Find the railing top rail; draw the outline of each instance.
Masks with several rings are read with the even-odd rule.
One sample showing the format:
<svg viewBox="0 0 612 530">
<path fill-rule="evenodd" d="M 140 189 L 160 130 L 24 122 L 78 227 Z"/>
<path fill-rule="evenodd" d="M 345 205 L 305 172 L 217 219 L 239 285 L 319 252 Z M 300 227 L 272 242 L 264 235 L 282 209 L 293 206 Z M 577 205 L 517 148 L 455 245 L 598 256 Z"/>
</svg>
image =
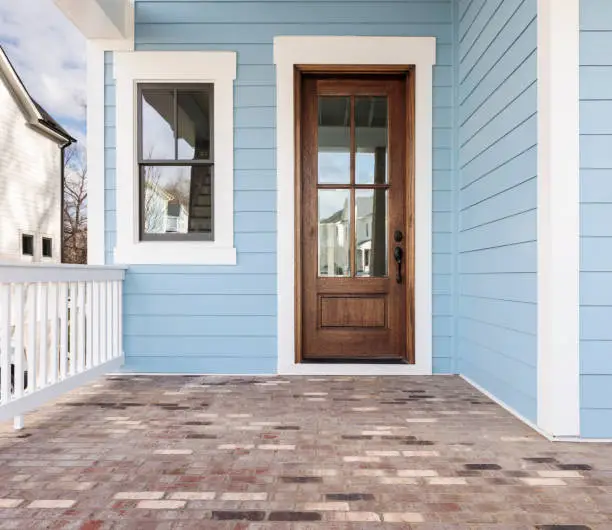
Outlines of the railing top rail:
<svg viewBox="0 0 612 530">
<path fill-rule="evenodd" d="M 0 262 L 0 283 L 54 282 L 85 281 L 96 281 L 123 280 L 128 266 L 124 265 L 93 265 L 53 264 L 42 263 L 30 264 L 11 262 Z"/>
</svg>

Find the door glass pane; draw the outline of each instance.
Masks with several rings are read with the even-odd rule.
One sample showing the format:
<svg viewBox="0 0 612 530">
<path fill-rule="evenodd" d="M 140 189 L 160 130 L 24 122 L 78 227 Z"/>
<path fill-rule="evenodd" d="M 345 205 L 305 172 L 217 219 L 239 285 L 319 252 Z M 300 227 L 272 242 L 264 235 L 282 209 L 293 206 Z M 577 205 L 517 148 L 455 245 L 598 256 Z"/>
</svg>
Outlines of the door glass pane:
<svg viewBox="0 0 612 530">
<path fill-rule="evenodd" d="M 387 182 L 387 149 L 388 141 L 387 118 L 387 97 L 355 97 L 355 133 L 356 145 L 355 180 L 357 184 L 382 184 Z"/>
<path fill-rule="evenodd" d="M 350 276 L 350 190 L 318 190 L 318 274 L 322 277 Z"/>
<path fill-rule="evenodd" d="M 356 276 L 367 277 L 387 277 L 387 209 L 387 189 L 371 189 L 369 190 L 357 190 L 355 200 L 355 219 L 356 227 L 355 234 L 356 238 L 355 247 Z"/>
<path fill-rule="evenodd" d="M 322 184 L 348 184 L 350 180 L 350 122 L 351 118 L 350 111 L 350 97 L 318 97 L 318 182 Z"/>
<path fill-rule="evenodd" d="M 174 117 L 174 92 L 170 90 L 142 90 L 142 96 L 141 139 L 142 137 L 141 155 L 143 160 L 170 160 L 175 158 Z"/>
<path fill-rule="evenodd" d="M 196 165 L 192 166 L 142 166 L 142 207 L 143 231 L 144 235 L 176 233 L 182 234 L 193 233 L 212 235 L 212 171 L 210 166 Z"/>
<path fill-rule="evenodd" d="M 210 95 L 209 90 L 203 89 L 198 91 L 179 91 L 177 96 L 178 146 L 178 159 L 183 160 L 211 160 L 211 122 Z"/>
</svg>

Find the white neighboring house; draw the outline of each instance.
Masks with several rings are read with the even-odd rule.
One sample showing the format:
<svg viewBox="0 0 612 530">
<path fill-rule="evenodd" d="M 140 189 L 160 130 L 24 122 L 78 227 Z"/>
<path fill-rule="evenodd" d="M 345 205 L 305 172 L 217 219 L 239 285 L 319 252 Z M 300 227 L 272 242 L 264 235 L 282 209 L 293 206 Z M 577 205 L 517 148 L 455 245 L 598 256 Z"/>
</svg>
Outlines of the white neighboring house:
<svg viewBox="0 0 612 530">
<path fill-rule="evenodd" d="M 32 262 L 50 261 L 61 262 L 62 234 L 63 149 L 75 141 L 30 95 L 1 47 L 0 48 L 0 261 L 13 260 Z"/>
<path fill-rule="evenodd" d="M 188 210 L 179 200 L 159 186 L 154 184 L 147 184 L 145 187 L 145 201 L 144 222 L 147 231 L 153 233 L 187 233 L 188 221 Z"/>
</svg>

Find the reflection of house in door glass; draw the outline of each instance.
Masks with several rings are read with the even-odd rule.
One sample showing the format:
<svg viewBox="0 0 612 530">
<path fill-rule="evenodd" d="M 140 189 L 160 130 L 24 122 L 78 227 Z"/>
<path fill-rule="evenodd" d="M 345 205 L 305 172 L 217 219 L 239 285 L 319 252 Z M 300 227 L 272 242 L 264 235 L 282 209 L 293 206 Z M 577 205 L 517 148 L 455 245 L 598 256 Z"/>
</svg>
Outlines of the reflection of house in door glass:
<svg viewBox="0 0 612 530">
<path fill-rule="evenodd" d="M 349 206 L 349 190 L 325 190 L 319 192 L 319 207 L 320 217 L 327 215 L 334 202 L 341 202 L 341 206 L 335 212 L 319 221 L 319 276 L 350 276 L 350 256 L 349 229 L 350 219 Z"/>
<path fill-rule="evenodd" d="M 383 97 L 358 96 L 354 98 L 321 96 L 319 100 L 318 125 L 318 184 L 327 188 L 318 190 L 319 240 L 319 276 L 360 276 L 383 277 L 387 275 L 387 247 L 388 229 L 387 224 L 388 152 L 387 99 Z M 353 241 L 355 271 L 351 272 L 351 241 Z M 351 226 L 350 206 L 353 202 L 354 195 L 354 231 Z M 352 121 L 354 125 L 354 143 L 351 139 Z"/>
<path fill-rule="evenodd" d="M 386 206 L 385 202 L 386 194 L 385 190 L 357 190 L 355 201 L 355 254 L 356 276 L 369 276 L 380 277 L 386 275 L 386 226 L 385 218 Z M 325 190 L 320 193 L 320 212 L 324 212 L 325 206 L 324 200 L 333 193 L 336 200 L 343 196 L 343 203 L 339 209 L 319 221 L 319 276 L 350 276 L 350 249 L 349 245 L 350 237 L 350 223 L 348 190 Z M 381 232 L 377 226 L 378 222 L 382 223 L 382 237 L 376 237 Z"/>
</svg>

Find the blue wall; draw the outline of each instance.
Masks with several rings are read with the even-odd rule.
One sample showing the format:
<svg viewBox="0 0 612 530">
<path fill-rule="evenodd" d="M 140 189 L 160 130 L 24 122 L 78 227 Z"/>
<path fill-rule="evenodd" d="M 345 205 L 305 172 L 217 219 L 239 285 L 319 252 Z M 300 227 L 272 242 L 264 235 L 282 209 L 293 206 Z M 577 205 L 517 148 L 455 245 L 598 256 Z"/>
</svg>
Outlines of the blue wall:
<svg viewBox="0 0 612 530">
<path fill-rule="evenodd" d="M 580 287 L 581 361 L 581 432 L 584 437 L 612 437 L 612 53 L 612 2 L 608 0 L 581 0 L 581 46 L 580 53 L 581 101 L 580 106 L 581 118 L 581 268 Z"/>
<path fill-rule="evenodd" d="M 456 11 L 457 53 L 457 123 L 458 131 L 457 224 L 458 280 L 457 335 L 456 339 L 459 371 L 527 418 L 535 422 L 537 411 L 537 348 L 536 344 L 537 318 L 536 178 L 537 172 L 537 56 L 537 0 L 460 0 Z"/>
<path fill-rule="evenodd" d="M 129 269 L 125 285 L 125 333 L 126 369 L 148 372 L 269 373 L 276 371 L 276 230 L 275 75 L 272 56 L 273 36 L 294 34 L 435 36 L 438 40 L 438 62 L 434 74 L 434 350 L 434 367 L 437 372 L 451 371 L 452 309 L 452 185 L 453 102 L 452 1 L 395 1 L 355 0 L 352 4 L 344 2 L 297 0 L 275 1 L 204 1 L 138 0 L 136 4 L 136 49 L 141 50 L 234 50 L 239 57 L 235 90 L 235 241 L 238 254 L 237 267 L 173 266 L 136 266 Z M 107 260 L 111 261 L 115 238 L 114 191 L 114 88 L 107 85 Z"/>
</svg>

